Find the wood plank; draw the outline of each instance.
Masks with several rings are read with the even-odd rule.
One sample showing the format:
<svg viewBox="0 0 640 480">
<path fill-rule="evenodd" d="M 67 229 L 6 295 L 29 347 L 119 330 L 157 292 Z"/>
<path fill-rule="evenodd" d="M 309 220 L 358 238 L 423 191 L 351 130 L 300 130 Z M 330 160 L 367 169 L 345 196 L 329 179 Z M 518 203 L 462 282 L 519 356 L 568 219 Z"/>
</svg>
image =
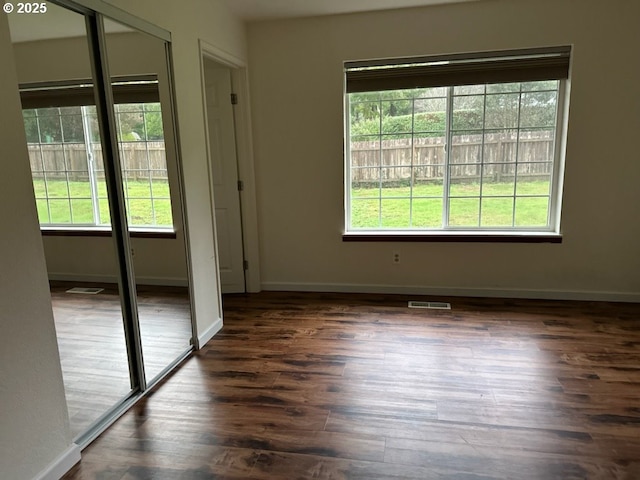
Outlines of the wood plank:
<svg viewBox="0 0 640 480">
<path fill-rule="evenodd" d="M 83 462 L 64 478 L 70 480 L 103 478 L 125 480 L 146 478 L 275 480 L 304 479 L 475 479 L 640 479 L 640 304 L 457 298 L 437 298 L 454 304 L 451 312 L 407 309 L 408 296 L 290 293 L 276 292 L 224 297 L 225 326 L 220 333 L 83 452 Z"/>
</svg>

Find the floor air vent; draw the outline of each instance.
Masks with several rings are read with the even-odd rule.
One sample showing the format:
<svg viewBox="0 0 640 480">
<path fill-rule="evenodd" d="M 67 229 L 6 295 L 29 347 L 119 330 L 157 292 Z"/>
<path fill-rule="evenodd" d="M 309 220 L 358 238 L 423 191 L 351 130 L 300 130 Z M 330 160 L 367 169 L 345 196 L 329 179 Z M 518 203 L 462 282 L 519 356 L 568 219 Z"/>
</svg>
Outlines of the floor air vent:
<svg viewBox="0 0 640 480">
<path fill-rule="evenodd" d="M 444 302 L 435 302 L 413 301 L 408 301 L 408 307 L 411 308 L 433 309 L 446 310 L 451 310 L 451 304 Z"/>
<path fill-rule="evenodd" d="M 75 287 L 66 291 L 66 293 L 88 294 L 93 295 L 97 294 L 103 291 L 104 290 L 103 288 L 83 287 Z"/>
</svg>

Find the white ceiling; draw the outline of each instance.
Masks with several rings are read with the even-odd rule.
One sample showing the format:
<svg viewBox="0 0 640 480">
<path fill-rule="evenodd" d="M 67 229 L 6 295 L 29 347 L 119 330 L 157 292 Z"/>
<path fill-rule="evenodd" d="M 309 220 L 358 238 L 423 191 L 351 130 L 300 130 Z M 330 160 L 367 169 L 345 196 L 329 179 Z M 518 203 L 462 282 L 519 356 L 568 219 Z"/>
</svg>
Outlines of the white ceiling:
<svg viewBox="0 0 640 480">
<path fill-rule="evenodd" d="M 11 38 L 13 43 L 41 40 L 86 36 L 86 27 L 84 17 L 77 13 L 73 12 L 49 2 L 46 15 L 24 15 L 12 14 L 8 16 Z M 132 32 L 132 28 L 105 18 L 105 29 L 107 33 L 113 33 Z"/>
<path fill-rule="evenodd" d="M 383 10 L 452 3 L 457 3 L 477 0 L 223 0 L 230 10 L 243 19 L 249 21 L 269 20 L 269 19 L 313 16 Z"/>
<path fill-rule="evenodd" d="M 451 3 L 458 3 L 478 0 L 223 0 L 230 10 L 244 20 L 253 21 L 281 18 L 302 17 L 384 10 Z M 76 14 L 49 2 L 47 15 L 8 15 L 12 41 L 17 42 L 70 37 L 85 35 L 85 26 L 83 16 Z M 110 22 L 106 26 L 108 32 L 116 32 L 131 31 L 127 27 Z"/>
</svg>

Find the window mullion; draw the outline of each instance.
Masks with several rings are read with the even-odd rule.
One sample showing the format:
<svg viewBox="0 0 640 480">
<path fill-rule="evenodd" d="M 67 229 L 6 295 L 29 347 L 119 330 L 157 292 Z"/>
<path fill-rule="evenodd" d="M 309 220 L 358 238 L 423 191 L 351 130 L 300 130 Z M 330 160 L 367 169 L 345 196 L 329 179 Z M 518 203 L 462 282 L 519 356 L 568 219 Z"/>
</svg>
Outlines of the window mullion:
<svg viewBox="0 0 640 480">
<path fill-rule="evenodd" d="M 67 149 L 65 148 L 64 141 L 63 133 L 62 114 L 60 109 L 58 106 L 57 111 L 57 116 L 61 134 L 60 143 L 62 149 L 65 178 L 66 187 L 67 193 L 67 198 L 69 209 L 69 223 L 74 224 L 74 219 L 71 198 L 70 186 L 69 167 L 70 166 Z"/>
<path fill-rule="evenodd" d="M 410 180 L 409 203 L 409 227 L 413 227 L 413 201 L 414 179 L 414 169 L 415 161 L 414 157 L 416 152 L 415 143 L 415 100 L 415 93 L 411 100 L 412 109 L 411 126 L 411 148 L 410 171 Z"/>
<path fill-rule="evenodd" d="M 44 152 L 42 146 L 42 134 L 41 130 L 39 113 L 37 109 L 34 109 L 35 113 L 36 123 L 38 135 L 38 146 L 40 154 L 40 161 L 42 168 L 43 181 L 45 190 L 45 198 L 47 210 L 48 223 L 52 223 L 52 218 L 50 201 L 49 196 L 49 188 L 48 183 L 47 172 L 44 159 Z"/>
<path fill-rule="evenodd" d="M 379 168 L 379 180 L 378 203 L 378 228 L 382 228 L 382 188 L 383 184 L 382 180 L 383 166 L 383 145 L 382 147 L 383 139 L 383 104 L 381 98 L 379 101 L 379 161 L 378 170 Z"/>
<path fill-rule="evenodd" d="M 512 227 L 515 227 L 516 209 L 518 173 L 518 168 L 520 148 L 521 119 L 522 105 L 523 92 L 522 91 L 522 83 L 520 87 L 518 103 L 517 122 L 516 145 L 515 159 L 514 168 L 514 178 L 513 199 L 512 222 Z"/>
<path fill-rule="evenodd" d="M 450 162 L 452 139 L 452 123 L 453 101 L 453 87 L 447 87 L 447 103 L 445 115 L 446 120 L 445 143 L 445 154 L 443 186 L 443 199 L 442 220 L 443 228 L 449 228 L 449 212 L 450 166 Z"/>
<path fill-rule="evenodd" d="M 87 164 L 91 195 L 92 207 L 93 211 L 94 225 L 100 225 L 100 217 L 99 198 L 97 180 L 97 176 L 95 170 L 95 159 L 93 151 L 93 140 L 89 121 L 89 117 L 86 106 L 81 106 L 81 112 L 85 143 L 85 149 L 87 157 Z"/>
<path fill-rule="evenodd" d="M 482 213 L 483 197 L 484 175 L 484 161 L 485 141 L 486 119 L 487 93 L 487 85 L 484 86 L 483 105 L 482 132 L 481 131 L 482 138 L 481 142 L 480 161 L 480 178 L 479 193 L 478 226 L 479 228 L 482 227 Z"/>
<path fill-rule="evenodd" d="M 353 168 L 352 164 L 351 145 L 351 104 L 350 97 L 347 93 L 345 100 L 345 107 L 348 121 L 346 122 L 345 129 L 344 151 L 345 155 L 345 171 L 344 185 L 346 202 L 345 203 L 345 213 L 346 219 L 345 226 L 345 230 L 350 230 L 352 227 L 351 213 L 353 201 L 352 197 L 353 193 L 352 172 Z"/>
<path fill-rule="evenodd" d="M 152 177 L 153 178 L 150 152 L 149 145 L 149 137 L 147 121 L 147 112 L 144 104 L 141 107 L 141 113 L 143 118 L 144 136 L 145 149 L 147 168 L 147 177 L 148 183 L 151 208 L 152 219 L 153 225 L 157 225 L 157 216 L 155 206 Z"/>
</svg>

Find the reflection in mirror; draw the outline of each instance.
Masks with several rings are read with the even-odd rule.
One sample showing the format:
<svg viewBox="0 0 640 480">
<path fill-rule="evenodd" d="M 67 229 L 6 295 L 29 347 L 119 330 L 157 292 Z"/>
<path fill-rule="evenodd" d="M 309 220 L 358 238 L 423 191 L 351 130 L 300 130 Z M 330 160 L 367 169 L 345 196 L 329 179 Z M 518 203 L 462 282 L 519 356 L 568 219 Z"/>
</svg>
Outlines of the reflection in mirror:
<svg viewBox="0 0 640 480">
<path fill-rule="evenodd" d="M 128 222 L 133 233 L 132 244 L 138 309 L 145 373 L 148 384 L 189 349 L 192 335 L 185 240 L 181 200 L 181 189 L 172 113 L 171 93 L 166 53 L 167 46 L 163 40 L 132 30 L 113 20 L 105 19 L 106 49 L 114 96 L 117 129 Z M 136 237 L 135 231 L 146 232 L 145 238 Z"/>
<path fill-rule="evenodd" d="M 96 90 L 92 70 L 84 16 L 51 3 L 46 14 L 9 17 L 23 107 L 24 121 L 37 206 L 52 291 L 53 307 L 72 432 L 81 443 L 96 429 L 109 423 L 114 408 L 156 380 L 191 350 L 192 329 L 183 209 L 167 57 L 168 44 L 117 22 L 105 21 L 105 49 L 111 73 L 117 142 L 121 158 L 119 171 L 124 189 L 122 199 L 108 191 L 104 165 L 116 165 L 105 156 L 110 139 L 104 137 L 104 112 L 96 112 Z M 113 239 L 109 198 L 125 207 L 129 228 L 120 239 Z M 138 312 L 119 288 L 119 279 L 135 274 Z M 132 245 L 133 267 L 122 260 L 122 245 Z M 138 372 L 136 358 L 144 357 L 144 377 Z M 141 337 L 141 356 L 135 332 L 139 326 Z"/>
<path fill-rule="evenodd" d="M 101 142 L 95 105 L 91 65 L 84 16 L 50 3 L 46 14 L 38 15 L 10 15 L 9 19 L 17 71 L 21 85 L 24 123 L 39 220 L 43 231 L 56 231 L 56 236 L 45 235 L 43 240 L 51 288 L 52 303 L 71 428 L 74 437 L 80 435 L 111 409 L 132 393 L 135 383 L 131 381 L 117 277 L 118 265 L 109 226 L 110 218 Z"/>
</svg>

